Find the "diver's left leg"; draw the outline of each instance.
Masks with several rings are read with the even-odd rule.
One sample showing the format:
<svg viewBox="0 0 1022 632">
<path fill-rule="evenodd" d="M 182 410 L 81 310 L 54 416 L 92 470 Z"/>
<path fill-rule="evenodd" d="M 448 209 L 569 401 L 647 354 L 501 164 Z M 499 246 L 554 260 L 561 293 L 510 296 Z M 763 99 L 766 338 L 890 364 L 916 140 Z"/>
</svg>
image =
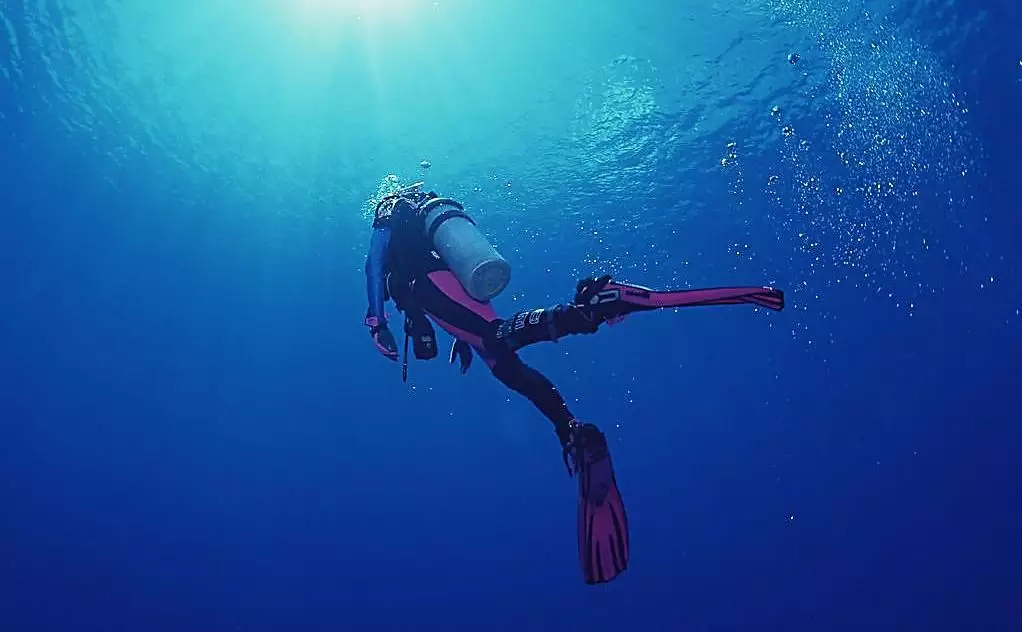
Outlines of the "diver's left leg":
<svg viewBox="0 0 1022 632">
<path fill-rule="evenodd" d="M 509 353 L 489 363 L 494 376 L 508 388 L 530 400 L 552 423 L 563 449 L 567 449 L 575 419 L 555 385 L 541 373 L 526 364 L 515 353 Z M 485 349 L 480 354 L 489 361 Z"/>
<path fill-rule="evenodd" d="M 616 480 L 605 436 L 596 426 L 577 422 L 558 390 L 544 375 L 523 363 L 507 340 L 500 340 L 495 330 L 503 325 L 490 306 L 471 299 L 450 272 L 437 272 L 417 280 L 413 290 L 420 305 L 442 328 L 470 344 L 491 369 L 495 377 L 510 389 L 529 399 L 552 423 L 562 447 L 562 453 L 570 475 L 577 477 L 579 488 L 577 530 L 579 559 L 584 581 L 589 584 L 610 582 L 627 568 L 629 559 L 629 536 L 626 510 Z M 561 317 L 559 324 L 567 329 L 595 328 L 590 323 L 572 321 L 583 313 L 562 310 L 554 317 Z"/>
<path fill-rule="evenodd" d="M 444 330 L 472 346 L 475 351 L 487 364 L 496 378 L 507 387 L 528 399 L 551 421 L 563 448 L 568 443 L 574 418 L 556 387 L 542 374 L 524 363 L 511 348 L 498 340 L 495 334 L 497 325 L 501 322 L 490 304 L 477 301 L 468 295 L 449 271 L 438 271 L 417 279 L 413 287 L 414 301 Z"/>
<path fill-rule="evenodd" d="M 585 584 L 609 583 L 627 569 L 630 555 L 629 532 L 626 509 L 618 486 L 605 435 L 593 424 L 577 422 L 554 385 L 544 375 L 524 364 L 514 353 L 503 357 L 492 366 L 493 374 L 509 388 L 527 397 L 552 421 L 562 446 L 562 456 L 570 474 L 578 479 L 577 530 L 579 560 Z"/>
</svg>

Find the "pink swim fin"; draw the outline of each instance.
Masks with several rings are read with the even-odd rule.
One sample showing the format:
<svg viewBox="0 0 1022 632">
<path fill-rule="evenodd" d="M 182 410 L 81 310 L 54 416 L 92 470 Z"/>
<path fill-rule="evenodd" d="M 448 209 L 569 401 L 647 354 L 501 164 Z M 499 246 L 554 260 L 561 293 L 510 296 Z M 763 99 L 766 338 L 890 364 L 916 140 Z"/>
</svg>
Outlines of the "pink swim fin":
<svg viewBox="0 0 1022 632">
<path fill-rule="evenodd" d="M 579 307 L 590 310 L 604 322 L 611 322 L 630 313 L 668 308 L 744 304 L 750 304 L 776 311 L 782 310 L 785 305 L 784 292 L 775 288 L 763 286 L 729 287 L 659 291 L 636 285 L 613 281 L 609 275 L 596 279 L 590 278 L 579 281 L 574 302 Z"/>
<path fill-rule="evenodd" d="M 578 536 L 579 558 L 585 584 L 609 583 L 627 569 L 629 558 L 629 534 L 626 510 L 618 488 L 605 436 L 595 425 L 585 424 L 576 428 L 570 449 L 573 455 L 574 469 L 579 481 L 578 514 Z"/>
</svg>

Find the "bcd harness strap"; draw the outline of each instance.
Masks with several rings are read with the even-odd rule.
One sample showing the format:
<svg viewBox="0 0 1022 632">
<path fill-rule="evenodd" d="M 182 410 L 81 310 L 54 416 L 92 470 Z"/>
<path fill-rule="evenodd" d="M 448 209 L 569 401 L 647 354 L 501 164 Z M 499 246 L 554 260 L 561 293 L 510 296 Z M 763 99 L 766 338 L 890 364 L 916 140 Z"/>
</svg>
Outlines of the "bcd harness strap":
<svg viewBox="0 0 1022 632">
<path fill-rule="evenodd" d="M 408 369 L 409 365 L 408 352 L 410 336 L 406 327 L 405 335 L 403 352 L 402 373 L 402 381 L 407 383 Z"/>
</svg>

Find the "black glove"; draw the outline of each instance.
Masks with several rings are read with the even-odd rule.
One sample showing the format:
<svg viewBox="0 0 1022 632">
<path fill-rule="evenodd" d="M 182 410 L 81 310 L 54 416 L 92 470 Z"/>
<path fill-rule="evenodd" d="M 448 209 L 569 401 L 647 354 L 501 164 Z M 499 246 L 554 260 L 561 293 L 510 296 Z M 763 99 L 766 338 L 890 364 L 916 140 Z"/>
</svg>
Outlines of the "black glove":
<svg viewBox="0 0 1022 632">
<path fill-rule="evenodd" d="M 456 360 L 460 360 L 460 370 L 462 374 L 466 373 L 470 367 L 473 357 L 472 349 L 469 344 L 456 338 L 451 349 L 449 362 L 453 365 Z"/>
<path fill-rule="evenodd" d="M 370 334 L 378 351 L 389 360 L 397 362 L 398 358 L 398 350 L 396 342 L 386 323 L 375 317 L 367 317 L 365 323 L 369 328 Z"/>
</svg>

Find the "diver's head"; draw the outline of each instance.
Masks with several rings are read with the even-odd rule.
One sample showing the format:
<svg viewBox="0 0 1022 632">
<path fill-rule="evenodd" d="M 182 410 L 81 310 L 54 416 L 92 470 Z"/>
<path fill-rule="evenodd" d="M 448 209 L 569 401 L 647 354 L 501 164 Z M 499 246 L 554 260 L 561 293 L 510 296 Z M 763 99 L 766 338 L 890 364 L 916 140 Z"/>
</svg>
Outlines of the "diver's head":
<svg viewBox="0 0 1022 632">
<path fill-rule="evenodd" d="M 363 214 L 366 219 L 375 219 L 379 205 L 387 196 L 392 195 L 401 190 L 402 186 L 400 179 L 396 174 L 388 174 L 382 178 L 375 193 L 368 198 L 363 208 Z"/>
<path fill-rule="evenodd" d="M 392 216 L 399 207 L 403 207 L 415 211 L 422 200 L 423 194 L 421 188 L 425 181 L 417 181 L 410 184 L 403 184 L 396 175 L 392 174 L 383 178 L 374 197 L 370 199 L 371 213 L 375 225 L 387 220 Z"/>
</svg>

